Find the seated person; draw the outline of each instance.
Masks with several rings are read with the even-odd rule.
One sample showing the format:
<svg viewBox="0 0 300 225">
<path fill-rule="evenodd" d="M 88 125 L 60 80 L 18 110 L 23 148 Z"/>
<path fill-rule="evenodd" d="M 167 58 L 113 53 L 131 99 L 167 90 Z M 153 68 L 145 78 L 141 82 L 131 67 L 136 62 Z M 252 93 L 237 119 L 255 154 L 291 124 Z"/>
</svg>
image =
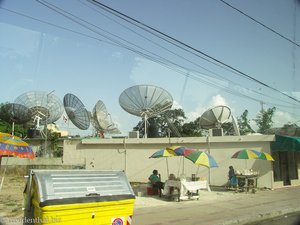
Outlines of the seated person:
<svg viewBox="0 0 300 225">
<path fill-rule="evenodd" d="M 173 195 L 174 191 L 174 187 L 170 187 L 169 185 L 168 190 L 164 190 L 164 193 L 169 196 Z M 171 173 L 168 178 L 168 180 L 175 180 L 173 181 L 177 180 L 175 175 Z"/>
<path fill-rule="evenodd" d="M 160 197 L 161 195 L 161 189 L 164 189 L 164 184 L 165 183 L 161 182 L 160 174 L 158 174 L 158 170 L 154 169 L 156 170 L 153 170 L 153 173 L 148 177 L 150 178 L 148 178 L 152 185 L 152 187 L 157 188 L 159 191 Z"/>
<path fill-rule="evenodd" d="M 235 171 L 233 167 L 234 166 L 229 166 L 228 178 L 229 180 L 229 187 L 236 187 L 237 185 L 237 180 Z"/>
<path fill-rule="evenodd" d="M 176 180 L 176 178 L 174 174 L 170 174 L 168 180 Z"/>
</svg>

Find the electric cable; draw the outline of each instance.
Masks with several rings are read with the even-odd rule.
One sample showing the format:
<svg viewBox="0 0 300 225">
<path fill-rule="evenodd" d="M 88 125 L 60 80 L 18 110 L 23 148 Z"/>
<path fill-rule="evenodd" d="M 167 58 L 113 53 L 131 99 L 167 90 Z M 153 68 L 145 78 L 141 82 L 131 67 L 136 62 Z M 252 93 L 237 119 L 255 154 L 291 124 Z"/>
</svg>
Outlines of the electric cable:
<svg viewBox="0 0 300 225">
<path fill-rule="evenodd" d="M 128 49 L 127 47 L 127 49 L 139 54 L 153 61 L 165 66 L 167 65 L 168 67 L 169 68 L 174 70 L 174 67 L 166 64 L 166 62 L 163 62 L 143 53 L 137 51 L 133 49 Z M 67 30 L 73 32 L 73 30 L 64 28 L 63 27 L 54 25 L 50 23 L 44 21 L 38 20 L 40 22 L 47 23 L 50 25 L 58 27 L 58 28 Z M 90 36 L 82 34 L 84 33 L 74 32 L 91 38 L 96 39 L 100 41 L 102 41 L 104 40 L 98 39 L 97 38 Z M 181 67 L 183 66 L 177 65 L 175 64 L 169 61 L 169 63 L 172 63 L 173 66 L 175 65 L 180 68 L 185 70 L 189 70 L 186 68 Z M 240 94 L 239 92 L 231 91 L 227 90 L 226 92 L 231 93 L 235 95 Z M 215 85 L 215 87 L 221 88 L 224 90 L 227 88 L 225 87 Z M 203 83 L 203 80 L 192 78 L 199 81 Z M 252 100 L 256 101 L 260 101 L 258 99 L 252 98 Z M 248 98 L 250 97 L 246 95 L 245 95 L 239 95 Z M 208 85 L 212 86 L 212 83 L 206 82 Z M 35 19 L 35 18 L 27 16 L 28 18 Z M 18 14 L 20 15 L 25 16 L 27 15 L 22 14 Z M 109 44 L 113 44 L 114 43 L 108 42 Z M 13 11 L 6 9 L 4 10 L 7 10 L 13 12 Z M 186 77 L 186 73 L 181 73 L 184 74 Z M 91 31 L 95 32 L 94 30 Z M 178 71 L 182 72 L 181 70 Z M 125 46 L 120 46 L 123 47 Z M 1 8 L 3 9 L 5 8 Z M 14 13 L 16 13 L 15 11 Z M 81 23 L 80 25 L 82 25 Z M 275 104 L 274 102 L 273 104 Z M 119 47 L 119 44 L 118 45 Z"/>
<path fill-rule="evenodd" d="M 218 0 L 223 3 L 229 7 L 233 9 L 241 14 L 245 16 L 251 20 L 265 28 L 275 34 L 286 40 L 292 44 L 297 46 L 300 47 L 300 45 L 294 41 L 288 38 L 271 28 L 254 18 L 245 13 L 241 10 L 235 7 L 227 2 L 223 0 Z"/>
<path fill-rule="evenodd" d="M 139 21 L 131 17 L 112 8 L 104 4 L 99 2 L 96 0 L 87 0 L 93 2 L 103 7 L 109 11 L 111 11 L 120 15 L 135 22 L 136 23 L 141 25 L 152 31 L 156 32 L 156 33 L 165 37 L 185 47 L 210 59 L 230 69 L 231 70 L 236 72 L 242 76 L 259 84 L 283 95 L 299 103 L 300 103 L 300 100 L 295 98 L 294 97 L 283 92 L 259 80 L 233 67 L 215 58 L 202 51 L 195 48 L 169 35 Z M 168 42 L 172 44 L 174 43 L 170 42 Z"/>
</svg>

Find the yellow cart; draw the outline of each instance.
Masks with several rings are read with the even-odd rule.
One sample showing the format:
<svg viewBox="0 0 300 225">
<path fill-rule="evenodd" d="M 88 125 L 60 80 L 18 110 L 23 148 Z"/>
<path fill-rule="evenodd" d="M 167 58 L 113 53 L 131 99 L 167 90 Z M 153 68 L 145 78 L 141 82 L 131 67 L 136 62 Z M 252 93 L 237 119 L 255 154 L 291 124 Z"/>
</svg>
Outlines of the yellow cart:
<svg viewBox="0 0 300 225">
<path fill-rule="evenodd" d="M 130 225 L 133 214 L 135 196 L 124 172 L 120 171 L 76 170 L 31 170 L 28 179 L 24 193 L 25 199 L 24 219 L 24 225 L 33 224 L 74 225 L 78 224 L 83 225 L 87 224 L 91 225 L 95 224 L 100 225 Z"/>
</svg>

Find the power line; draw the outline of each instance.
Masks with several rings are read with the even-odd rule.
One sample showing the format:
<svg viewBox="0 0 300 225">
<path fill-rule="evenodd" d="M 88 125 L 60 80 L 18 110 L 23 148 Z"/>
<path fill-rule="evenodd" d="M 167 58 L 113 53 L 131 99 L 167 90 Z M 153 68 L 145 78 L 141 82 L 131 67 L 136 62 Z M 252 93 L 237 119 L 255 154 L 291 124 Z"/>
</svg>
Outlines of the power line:
<svg viewBox="0 0 300 225">
<path fill-rule="evenodd" d="M 159 57 L 157 58 L 153 58 L 153 56 L 148 55 L 135 49 L 130 48 L 130 47 L 118 44 L 116 45 L 123 47 L 140 55 L 151 60 L 152 61 L 160 64 L 179 73 L 180 73 L 187 77 L 188 75 L 187 73 L 182 71 L 183 70 L 176 69 L 176 67 L 184 70 L 189 71 L 189 69 L 163 58 Z M 241 97 L 247 98 L 259 102 L 259 100 L 255 98 L 249 96 L 233 90 L 230 90 L 230 88 L 224 86 L 218 85 L 212 82 L 207 81 L 205 78 L 200 80 L 201 79 L 197 76 L 193 75 L 191 78 L 202 83 L 205 83 L 209 85 L 214 87 L 223 89 L 224 91 L 229 93 L 231 94 L 238 95 Z M 58 26 L 55 25 L 41 20 L 36 19 L 20 13 L 15 12 L 11 10 L 7 10 L 9 11 L 38 21 L 41 22 L 63 29 L 74 32 L 72 29 L 65 29 L 64 27 Z M 75 32 L 76 33 L 95 39 L 100 41 L 104 41 L 96 38 L 91 36 L 85 35 L 83 33 Z M 86 26 L 86 25 L 73 20 L 73 21 L 82 26 L 91 30 L 90 28 Z M 110 44 L 114 44 L 114 39 L 113 42 L 107 42 Z M 93 29 L 92 30 L 94 32 L 98 34 L 100 34 Z M 57 12 L 65 16 L 62 12 Z M 196 71 L 195 71 L 198 75 L 200 73 Z M 275 105 L 277 104 L 275 103 L 270 103 Z M 68 13 L 68 14 L 73 16 L 72 14 Z M 259 93 L 260 94 L 264 95 L 265 94 Z M 283 106 L 286 107 L 290 107 L 288 106 Z M 77 19 L 81 19 L 77 17 Z M 117 37 L 119 36 L 113 35 Z M 271 96 L 266 96 L 269 97 Z"/>
<path fill-rule="evenodd" d="M 125 25 L 108 16 L 96 9 L 88 5 L 80 0 L 78 0 L 80 3 L 93 10 L 110 20 L 123 27 L 137 35 L 145 39 L 151 43 L 159 47 L 188 62 L 194 65 L 203 69 L 208 72 L 221 78 L 222 79 L 224 79 L 230 83 L 240 86 L 240 85 L 226 78 L 200 65 L 173 51 L 155 42 L 149 38 L 137 32 Z M 248 90 L 250 91 L 258 94 L 263 95 L 267 97 L 275 99 L 275 97 L 274 96 L 270 96 L 254 90 Z M 280 100 L 286 103 L 290 104 L 291 103 L 286 101 Z M 197 71 L 193 71 L 199 74 L 201 74 L 201 73 Z M 201 75 L 209 76 L 210 75 L 204 74 Z M 186 80 L 188 76 L 186 76 L 185 83 L 186 81 Z M 178 65 L 176 66 L 180 67 L 182 66 Z M 118 15 L 114 14 L 115 15 L 118 17 Z M 131 22 L 129 21 L 125 20 L 128 22 Z M 222 67 L 225 69 L 227 68 Z"/>
<path fill-rule="evenodd" d="M 108 42 L 104 40 L 88 35 L 84 33 L 79 32 L 68 28 L 51 23 L 34 17 L 18 12 L 10 9 L 4 8 L 0 6 L 0 9 L 7 11 L 26 18 L 37 21 L 38 22 L 52 26 L 66 31 L 70 32 L 86 37 L 97 40 L 97 41 L 104 42 Z M 109 43 L 110 44 L 114 44 L 110 42 Z"/>
<path fill-rule="evenodd" d="M 284 39 L 296 46 L 300 47 L 300 45 L 294 41 L 288 38 L 271 28 L 259 21 L 245 13 L 237 8 L 233 6 L 227 2 L 223 0 L 218 0 L 221 2 L 233 9 L 250 19 L 258 24 L 262 26 L 268 30 L 279 36 Z"/>
<path fill-rule="evenodd" d="M 106 38 L 115 43 L 117 43 L 117 45 L 125 48 L 138 54 L 150 59 L 151 60 L 155 62 L 159 63 L 163 65 L 167 65 L 169 64 L 177 66 L 182 69 L 183 67 L 171 61 L 161 57 L 154 53 L 152 53 L 148 51 L 147 50 L 127 41 L 120 37 L 102 29 L 95 25 L 90 23 L 89 22 L 78 17 L 61 9 L 62 8 L 57 7 L 52 4 L 48 3 L 46 4 L 42 2 L 48 2 L 46 1 L 35 0 L 38 2 L 60 14 L 65 17 L 82 26 Z M 96 31 L 95 30 L 88 27 L 84 24 L 83 23 L 78 21 L 78 19 L 82 21 L 103 31 L 126 42 L 147 52 L 159 58 L 154 59 L 153 56 L 148 55 L 142 52 L 127 46 L 122 43 L 111 38 Z M 168 66 L 169 68 L 174 70 L 175 69 L 171 67 L 173 66 Z M 189 70 L 185 68 L 184 68 L 185 70 Z M 73 19 L 76 18 L 77 20 Z M 166 63 L 162 62 L 165 61 Z M 199 66 L 202 68 L 204 67 Z M 67 13 L 68 15 L 65 14 Z"/>
<path fill-rule="evenodd" d="M 178 44 L 187 48 L 208 58 L 219 64 L 224 66 L 244 77 L 257 83 L 283 95 L 299 103 L 300 103 L 300 100 L 297 99 L 273 87 L 272 87 L 265 83 L 233 67 L 203 52 L 171 36 L 152 27 L 131 17 L 112 8 L 104 4 L 99 2 L 96 0 L 88 0 L 103 8 L 107 11 L 111 13 L 112 12 L 116 13 L 121 16 L 120 18 L 124 17 L 137 24 L 147 28 L 146 31 L 150 33 L 151 33 L 148 29 L 173 41 Z M 169 43 L 174 44 L 173 42 L 168 41 Z M 160 38 L 162 37 L 155 35 Z M 185 50 L 189 52 L 188 50 L 184 49 Z"/>
</svg>

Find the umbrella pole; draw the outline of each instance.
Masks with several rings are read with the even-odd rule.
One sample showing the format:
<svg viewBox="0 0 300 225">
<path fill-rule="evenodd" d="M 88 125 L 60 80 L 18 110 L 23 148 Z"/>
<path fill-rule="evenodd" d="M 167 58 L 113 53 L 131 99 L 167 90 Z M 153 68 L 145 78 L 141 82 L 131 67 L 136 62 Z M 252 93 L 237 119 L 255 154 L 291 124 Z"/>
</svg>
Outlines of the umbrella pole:
<svg viewBox="0 0 300 225">
<path fill-rule="evenodd" d="M 167 175 L 169 178 L 169 171 L 168 162 L 168 158 L 166 156 L 166 160 L 167 170 Z"/>
<path fill-rule="evenodd" d="M 199 171 L 199 167 L 198 165 L 196 172 L 196 178 L 198 175 Z"/>
<path fill-rule="evenodd" d="M 9 158 L 7 155 L 6 165 L 4 169 L 4 171 L 2 177 L 0 187 L 0 192 L 2 189 L 3 185 L 6 172 L 7 167 L 6 169 L 6 167 L 8 162 L 8 158 Z M 2 155 L 1 158 L 2 160 Z"/>
<path fill-rule="evenodd" d="M 210 186 L 211 180 L 211 171 L 209 166 L 208 171 L 208 183 Z M 210 143 L 209 136 L 207 136 L 208 151 L 209 155 L 210 153 L 210 146 L 211 148 Z"/>
<path fill-rule="evenodd" d="M 183 165 L 182 174 L 185 175 L 184 170 L 185 169 L 184 166 L 184 158 L 182 156 L 183 161 Z"/>
</svg>

